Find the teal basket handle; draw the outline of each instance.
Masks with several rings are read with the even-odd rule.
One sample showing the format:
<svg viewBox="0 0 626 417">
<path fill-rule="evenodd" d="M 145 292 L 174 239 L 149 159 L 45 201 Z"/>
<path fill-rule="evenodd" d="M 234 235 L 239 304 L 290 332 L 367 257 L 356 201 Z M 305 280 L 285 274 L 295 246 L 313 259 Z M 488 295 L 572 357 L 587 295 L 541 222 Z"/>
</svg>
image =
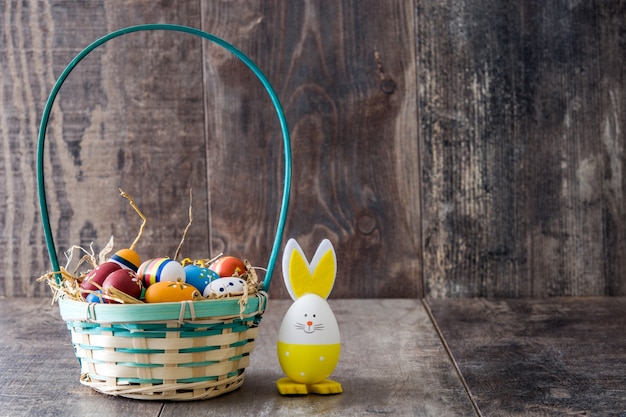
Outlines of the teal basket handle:
<svg viewBox="0 0 626 417">
<path fill-rule="evenodd" d="M 78 64 L 85 57 L 96 48 L 112 39 L 134 32 L 160 30 L 180 32 L 195 35 L 208 40 L 226 49 L 249 67 L 262 84 L 269 95 L 277 114 L 280 124 L 283 139 L 284 153 L 284 186 L 275 238 L 267 267 L 262 289 L 268 291 L 277 258 L 280 250 L 287 213 L 290 191 L 292 162 L 289 132 L 282 107 L 276 94 L 268 80 L 255 63 L 242 52 L 229 43 L 216 36 L 197 29 L 185 26 L 166 24 L 146 24 L 121 29 L 110 33 L 90 44 L 84 49 L 71 61 L 58 78 L 48 98 L 43 112 L 38 135 L 37 167 L 38 194 L 45 239 L 53 272 L 61 271 L 59 264 L 49 219 L 44 180 L 44 155 L 45 135 L 51 111 L 56 97 L 62 85 L 70 73 Z M 57 274 L 57 280 L 61 279 Z"/>
</svg>

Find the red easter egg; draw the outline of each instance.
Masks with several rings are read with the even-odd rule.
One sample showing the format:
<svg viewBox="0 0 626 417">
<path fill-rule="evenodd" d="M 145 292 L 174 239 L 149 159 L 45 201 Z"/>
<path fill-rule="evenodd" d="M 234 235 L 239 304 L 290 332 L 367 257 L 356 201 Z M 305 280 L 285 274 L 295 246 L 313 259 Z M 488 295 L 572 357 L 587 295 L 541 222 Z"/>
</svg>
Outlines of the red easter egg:
<svg viewBox="0 0 626 417">
<path fill-rule="evenodd" d="M 210 269 L 218 273 L 219 277 L 225 277 L 240 276 L 246 272 L 246 268 L 244 263 L 240 259 L 233 256 L 223 256 L 218 259 L 209 266 L 209 270 Z"/>
<path fill-rule="evenodd" d="M 106 278 L 102 286 L 105 293 L 112 287 L 132 297 L 137 298 L 141 295 L 142 285 L 140 280 L 134 271 L 127 269 L 121 269 L 114 272 Z"/>
<path fill-rule="evenodd" d="M 95 291 L 99 289 L 95 284 L 102 286 L 106 278 L 112 273 L 122 268 L 119 264 L 111 262 L 105 262 L 89 272 L 83 280 L 80 285 L 81 289 L 91 291 Z M 81 291 L 83 296 L 87 296 L 90 293 L 86 291 Z"/>
</svg>

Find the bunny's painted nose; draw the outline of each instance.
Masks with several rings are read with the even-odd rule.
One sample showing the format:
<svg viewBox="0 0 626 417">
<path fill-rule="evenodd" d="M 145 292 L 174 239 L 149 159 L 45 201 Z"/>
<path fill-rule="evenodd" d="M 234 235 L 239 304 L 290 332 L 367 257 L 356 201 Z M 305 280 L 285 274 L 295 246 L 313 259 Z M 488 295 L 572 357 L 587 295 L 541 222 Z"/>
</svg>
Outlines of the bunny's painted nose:
<svg viewBox="0 0 626 417">
<path fill-rule="evenodd" d="M 308 321 L 307 324 L 308 326 L 312 326 L 313 324 L 313 322 L 312 321 Z"/>
</svg>

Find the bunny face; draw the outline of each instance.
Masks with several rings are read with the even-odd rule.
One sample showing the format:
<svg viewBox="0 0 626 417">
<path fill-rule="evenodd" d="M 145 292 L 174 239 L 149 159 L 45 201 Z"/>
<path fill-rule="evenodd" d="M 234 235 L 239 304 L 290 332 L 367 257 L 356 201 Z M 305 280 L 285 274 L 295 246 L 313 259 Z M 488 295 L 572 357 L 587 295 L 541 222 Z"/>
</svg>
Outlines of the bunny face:
<svg viewBox="0 0 626 417">
<path fill-rule="evenodd" d="M 309 345 L 336 344 L 340 342 L 340 335 L 338 325 L 334 315 L 326 300 L 315 294 L 306 294 L 298 299 L 289 309 L 286 314 L 281 325 L 279 332 L 278 340 L 285 343 Z"/>
</svg>

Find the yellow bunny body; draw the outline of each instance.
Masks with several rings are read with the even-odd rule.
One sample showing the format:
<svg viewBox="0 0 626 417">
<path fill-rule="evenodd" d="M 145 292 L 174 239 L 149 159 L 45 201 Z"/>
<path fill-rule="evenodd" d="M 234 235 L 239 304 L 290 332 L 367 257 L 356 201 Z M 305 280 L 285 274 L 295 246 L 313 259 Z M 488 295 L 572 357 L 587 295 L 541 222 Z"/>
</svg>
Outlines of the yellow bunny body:
<svg viewBox="0 0 626 417">
<path fill-rule="evenodd" d="M 276 382 L 280 394 L 306 394 L 310 392 L 320 394 L 335 394 L 343 392 L 340 383 L 328 379 L 338 363 L 341 343 L 338 324 L 332 311 L 326 300 L 333 286 L 336 270 L 336 257 L 331 243 L 327 240 L 322 241 L 311 263 L 307 262 L 301 249 L 294 239 L 287 242 L 283 259 L 283 273 L 288 290 L 295 302 L 286 313 L 280 328 L 277 345 L 277 352 L 280 365 L 287 377 Z"/>
<path fill-rule="evenodd" d="M 309 385 L 315 384 L 323 381 L 328 378 L 335 368 L 338 362 L 340 354 L 340 344 L 316 345 L 312 345 L 292 344 L 279 341 L 277 346 L 280 365 L 287 376 L 292 380 L 300 384 Z"/>
</svg>

